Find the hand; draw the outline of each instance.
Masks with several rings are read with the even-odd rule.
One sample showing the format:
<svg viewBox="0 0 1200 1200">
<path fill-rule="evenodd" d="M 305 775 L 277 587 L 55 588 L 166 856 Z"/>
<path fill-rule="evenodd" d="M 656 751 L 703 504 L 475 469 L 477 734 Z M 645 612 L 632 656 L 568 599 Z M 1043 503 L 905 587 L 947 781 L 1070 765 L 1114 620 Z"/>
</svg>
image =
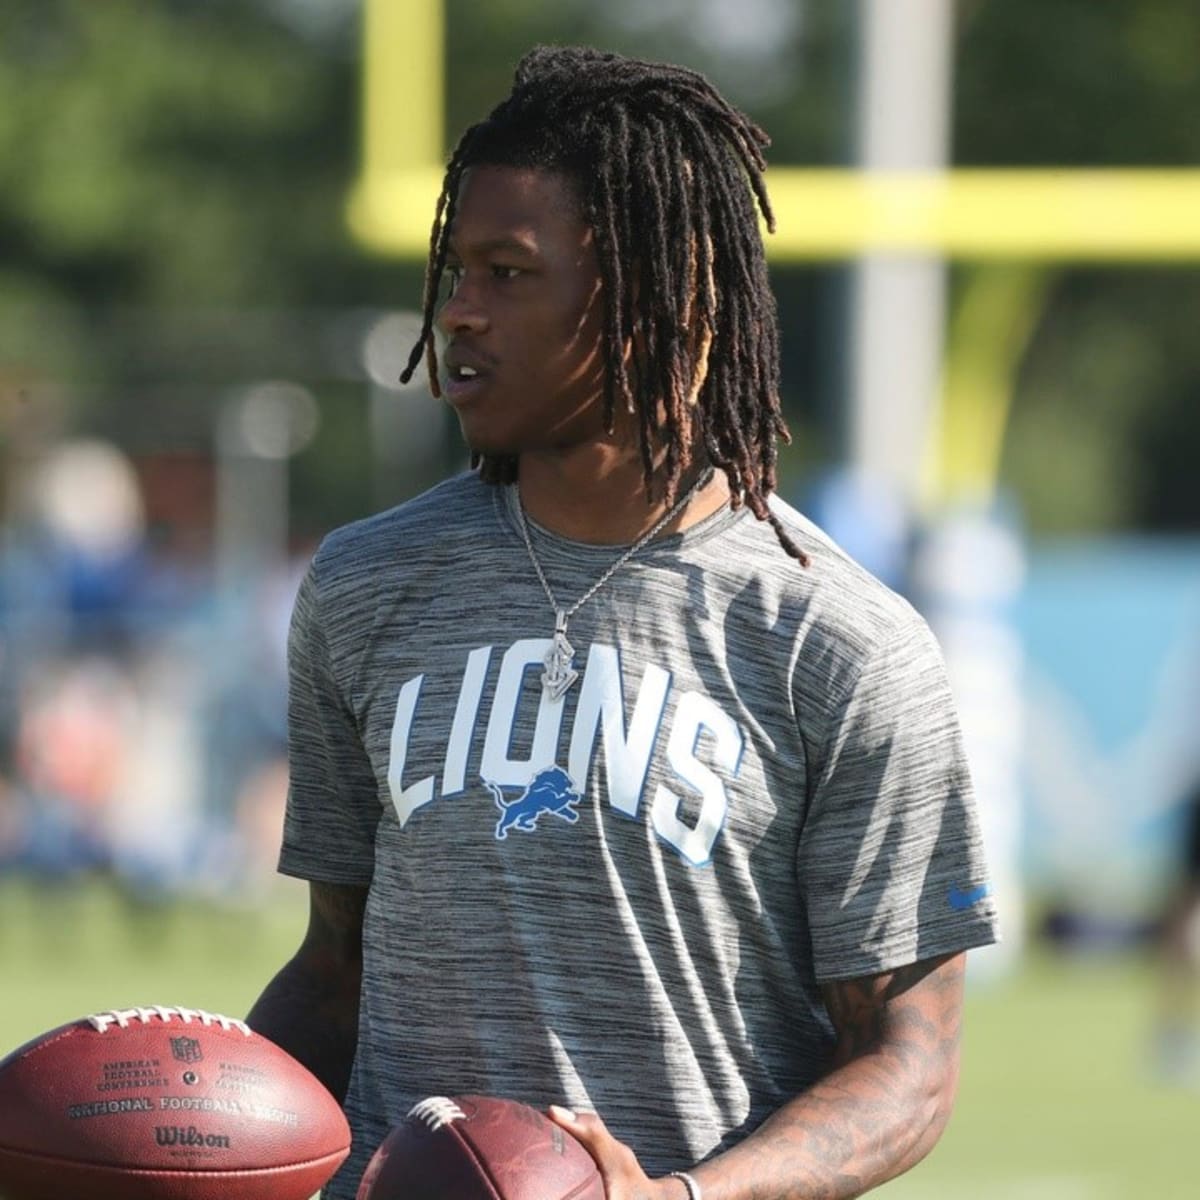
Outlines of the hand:
<svg viewBox="0 0 1200 1200">
<path fill-rule="evenodd" d="M 552 1104 L 547 1111 L 550 1119 L 572 1134 L 585 1148 L 596 1163 L 604 1182 L 607 1200 L 688 1200 L 686 1186 L 679 1180 L 668 1177 L 653 1180 L 645 1174 L 632 1150 L 613 1136 L 596 1113 L 578 1113 Z"/>
</svg>

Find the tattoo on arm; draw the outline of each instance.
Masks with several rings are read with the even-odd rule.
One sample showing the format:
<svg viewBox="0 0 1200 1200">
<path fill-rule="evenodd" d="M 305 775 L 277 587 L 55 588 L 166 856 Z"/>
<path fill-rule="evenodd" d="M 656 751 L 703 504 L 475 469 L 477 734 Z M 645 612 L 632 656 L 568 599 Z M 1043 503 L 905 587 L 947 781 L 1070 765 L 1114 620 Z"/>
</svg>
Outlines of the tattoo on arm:
<svg viewBox="0 0 1200 1200">
<path fill-rule="evenodd" d="M 841 1065 L 867 1053 L 881 1050 L 887 1034 L 887 1049 L 891 1054 L 934 1053 L 940 1057 L 958 1046 L 963 968 L 959 958 L 924 961 L 900 968 L 889 974 L 830 983 L 823 988 L 826 1004 L 838 1035 L 835 1064 Z"/>
<path fill-rule="evenodd" d="M 837 1036 L 832 1069 L 821 1081 L 777 1111 L 746 1141 L 701 1168 L 701 1183 L 711 1200 L 849 1200 L 907 1170 L 931 1149 L 945 1125 L 956 1086 L 965 958 L 960 954 L 920 962 L 882 975 L 828 983 L 822 990 Z"/>
</svg>

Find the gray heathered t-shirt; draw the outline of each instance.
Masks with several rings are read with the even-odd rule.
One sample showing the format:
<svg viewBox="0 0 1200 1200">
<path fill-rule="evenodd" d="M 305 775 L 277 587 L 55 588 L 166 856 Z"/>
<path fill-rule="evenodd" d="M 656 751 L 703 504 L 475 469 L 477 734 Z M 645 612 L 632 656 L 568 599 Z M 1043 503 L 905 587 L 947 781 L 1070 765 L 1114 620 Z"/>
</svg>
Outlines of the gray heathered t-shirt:
<svg viewBox="0 0 1200 1200">
<path fill-rule="evenodd" d="M 777 498 L 772 508 L 813 561 L 806 569 L 785 554 L 768 524 L 729 509 L 640 550 L 569 621 L 578 679 L 561 700 L 545 696 L 539 680 L 555 619 L 514 523 L 515 493 L 463 474 L 398 508 L 331 534 L 319 550 L 297 600 L 290 644 L 290 791 L 280 870 L 309 880 L 370 886 L 364 929 L 364 977 L 357 1056 L 347 1102 L 354 1149 L 325 1195 L 350 1200 L 372 1151 L 414 1102 L 428 1095 L 476 1092 L 596 1110 L 653 1175 L 691 1164 L 737 1140 L 829 1069 L 833 1035 L 818 982 L 868 974 L 994 941 L 994 920 L 967 770 L 940 652 L 923 620 Z M 570 542 L 531 524 L 533 544 L 561 607 L 570 607 L 619 555 L 621 549 Z"/>
</svg>

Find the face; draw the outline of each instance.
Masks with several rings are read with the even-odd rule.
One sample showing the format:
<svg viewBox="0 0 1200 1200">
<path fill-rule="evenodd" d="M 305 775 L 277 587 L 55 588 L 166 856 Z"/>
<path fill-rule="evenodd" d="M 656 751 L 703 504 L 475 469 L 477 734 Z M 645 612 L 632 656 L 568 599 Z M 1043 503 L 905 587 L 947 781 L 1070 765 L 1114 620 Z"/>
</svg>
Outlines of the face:
<svg viewBox="0 0 1200 1200">
<path fill-rule="evenodd" d="M 468 170 L 462 181 L 450 234 L 446 273 L 452 290 L 436 318 L 447 340 L 439 375 L 444 397 L 456 411 L 466 442 L 474 450 L 493 455 L 565 450 L 603 437 L 602 287 L 591 229 L 582 219 L 571 183 L 561 174 L 537 169 L 484 166 Z"/>
</svg>

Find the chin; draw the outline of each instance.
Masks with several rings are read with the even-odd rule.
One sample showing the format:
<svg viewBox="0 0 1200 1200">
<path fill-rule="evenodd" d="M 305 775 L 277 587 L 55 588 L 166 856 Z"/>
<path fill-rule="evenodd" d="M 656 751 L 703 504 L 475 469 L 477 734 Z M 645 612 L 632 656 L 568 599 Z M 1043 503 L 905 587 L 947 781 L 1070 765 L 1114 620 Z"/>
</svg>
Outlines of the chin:
<svg viewBox="0 0 1200 1200">
<path fill-rule="evenodd" d="M 457 413 L 462 440 L 471 452 L 490 455 L 502 452 L 496 448 L 501 439 L 497 439 L 494 432 L 487 429 L 485 423 L 471 417 L 461 411 Z"/>
<path fill-rule="evenodd" d="M 482 435 L 476 432 L 469 433 L 463 429 L 464 440 L 471 453 L 492 458 L 515 457 L 521 453 L 520 448 L 513 445 L 510 439 Z"/>
</svg>

